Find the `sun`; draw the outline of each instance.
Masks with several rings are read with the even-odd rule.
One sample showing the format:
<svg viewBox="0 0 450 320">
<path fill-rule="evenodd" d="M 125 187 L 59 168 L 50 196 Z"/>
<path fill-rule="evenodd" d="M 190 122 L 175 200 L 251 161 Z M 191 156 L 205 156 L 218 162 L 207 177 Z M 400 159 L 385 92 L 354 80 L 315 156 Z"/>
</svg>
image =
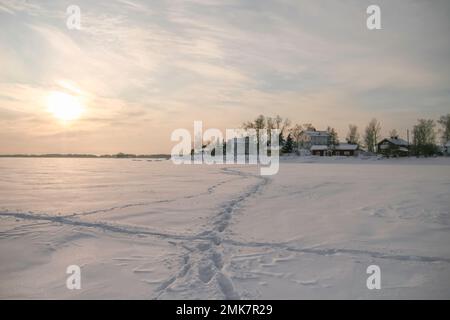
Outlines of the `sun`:
<svg viewBox="0 0 450 320">
<path fill-rule="evenodd" d="M 75 96 L 66 93 L 55 91 L 49 94 L 47 101 L 47 110 L 56 118 L 64 122 L 68 121 L 72 121 L 80 118 L 84 110 L 83 104 L 81 103 L 80 99 Z"/>
</svg>

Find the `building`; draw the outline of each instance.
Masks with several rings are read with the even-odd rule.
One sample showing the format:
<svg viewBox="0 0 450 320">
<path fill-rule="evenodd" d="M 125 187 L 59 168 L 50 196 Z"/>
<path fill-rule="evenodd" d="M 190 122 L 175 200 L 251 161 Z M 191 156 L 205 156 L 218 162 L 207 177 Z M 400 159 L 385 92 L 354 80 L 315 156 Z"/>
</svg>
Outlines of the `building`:
<svg viewBox="0 0 450 320">
<path fill-rule="evenodd" d="M 334 147 L 332 151 L 334 156 L 353 156 L 357 155 L 358 149 L 359 151 L 359 147 L 357 144 L 353 144 L 344 143 L 334 146 Z"/>
<path fill-rule="evenodd" d="M 352 144 L 344 143 L 337 145 L 333 146 L 319 145 L 313 145 L 310 149 L 311 155 L 320 156 L 356 156 L 359 150 L 359 146 L 356 144 Z"/>
<path fill-rule="evenodd" d="M 392 156 L 396 157 L 401 156 L 408 156 L 409 154 L 409 143 L 406 141 L 400 138 L 396 137 L 390 137 L 392 138 L 388 138 L 384 139 L 378 143 L 378 153 L 382 154 L 388 157 Z"/>
<path fill-rule="evenodd" d="M 311 149 L 312 146 L 319 146 L 317 145 L 325 146 L 329 145 L 330 141 L 330 134 L 326 131 L 307 130 L 302 133 L 300 137 L 299 142 L 300 146 L 307 149 Z"/>
<path fill-rule="evenodd" d="M 310 147 L 310 151 L 312 155 L 319 156 L 331 155 L 330 151 L 327 145 L 313 145 Z"/>
</svg>

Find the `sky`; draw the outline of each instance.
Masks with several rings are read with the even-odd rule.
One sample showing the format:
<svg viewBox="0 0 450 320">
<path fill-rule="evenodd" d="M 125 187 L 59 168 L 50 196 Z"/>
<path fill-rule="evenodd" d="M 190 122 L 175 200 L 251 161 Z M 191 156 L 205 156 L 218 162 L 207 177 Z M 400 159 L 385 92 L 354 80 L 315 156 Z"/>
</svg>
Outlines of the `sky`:
<svg viewBox="0 0 450 320">
<path fill-rule="evenodd" d="M 294 123 L 312 123 L 317 129 L 336 128 L 341 140 L 345 138 L 349 124 L 357 124 L 361 132 L 373 117 L 381 121 L 383 136 L 395 128 L 403 138 L 419 117 L 434 119 L 450 111 L 450 1 L 318 0 L 314 1 L 292 0 L 106 0 L 74 0 L 66 1 L 0 0 L 0 154 L 19 153 L 168 153 L 176 143 L 170 140 L 171 133 L 180 127 L 193 131 L 193 121 L 202 120 L 204 128 L 239 128 L 243 122 L 260 115 L 288 117 Z M 64 121 L 52 112 L 48 102 L 56 93 L 72 96 L 82 111 L 75 119 Z M 381 30 L 368 30 L 366 26 L 367 8 L 371 3 L 381 7 Z M 69 29 L 66 22 L 69 17 L 66 11 L 70 5 L 77 5 L 81 11 L 81 30 Z"/>
</svg>

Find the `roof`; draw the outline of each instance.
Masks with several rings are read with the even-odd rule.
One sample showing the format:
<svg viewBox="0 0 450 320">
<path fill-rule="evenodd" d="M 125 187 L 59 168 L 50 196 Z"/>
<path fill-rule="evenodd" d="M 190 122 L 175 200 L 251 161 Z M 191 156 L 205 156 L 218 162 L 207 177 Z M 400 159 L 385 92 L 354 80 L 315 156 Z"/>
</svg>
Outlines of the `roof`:
<svg viewBox="0 0 450 320">
<path fill-rule="evenodd" d="M 386 138 L 379 143 L 381 143 L 385 141 L 387 141 L 395 145 L 400 146 L 409 146 L 409 143 L 406 141 L 400 138 Z"/>
<path fill-rule="evenodd" d="M 328 150 L 328 146 L 324 145 L 312 145 L 310 149 L 311 151 L 315 151 Z"/>
<path fill-rule="evenodd" d="M 308 131 L 304 131 L 304 135 L 305 134 L 309 136 L 329 136 L 329 133 L 326 131 L 318 131 L 306 130 Z"/>
<path fill-rule="evenodd" d="M 356 144 L 341 143 L 341 144 L 334 146 L 335 150 L 357 150 L 359 146 Z"/>
</svg>

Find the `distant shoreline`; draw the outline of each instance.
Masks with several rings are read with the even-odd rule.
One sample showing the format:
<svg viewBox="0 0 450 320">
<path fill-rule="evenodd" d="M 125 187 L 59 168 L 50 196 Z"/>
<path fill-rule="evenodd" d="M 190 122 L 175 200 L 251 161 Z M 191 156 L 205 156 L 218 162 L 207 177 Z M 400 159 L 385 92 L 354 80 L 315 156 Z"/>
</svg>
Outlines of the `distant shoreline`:
<svg viewBox="0 0 450 320">
<path fill-rule="evenodd" d="M 153 159 L 158 158 L 170 159 L 170 155 L 166 154 L 152 154 L 148 155 L 142 154 L 144 155 L 129 154 L 119 153 L 111 155 L 107 154 L 103 155 L 87 154 L 3 154 L 5 155 L 0 154 L 0 158 L 93 158 L 102 159 L 106 158 L 121 159 L 125 158 L 134 159 Z"/>
</svg>

